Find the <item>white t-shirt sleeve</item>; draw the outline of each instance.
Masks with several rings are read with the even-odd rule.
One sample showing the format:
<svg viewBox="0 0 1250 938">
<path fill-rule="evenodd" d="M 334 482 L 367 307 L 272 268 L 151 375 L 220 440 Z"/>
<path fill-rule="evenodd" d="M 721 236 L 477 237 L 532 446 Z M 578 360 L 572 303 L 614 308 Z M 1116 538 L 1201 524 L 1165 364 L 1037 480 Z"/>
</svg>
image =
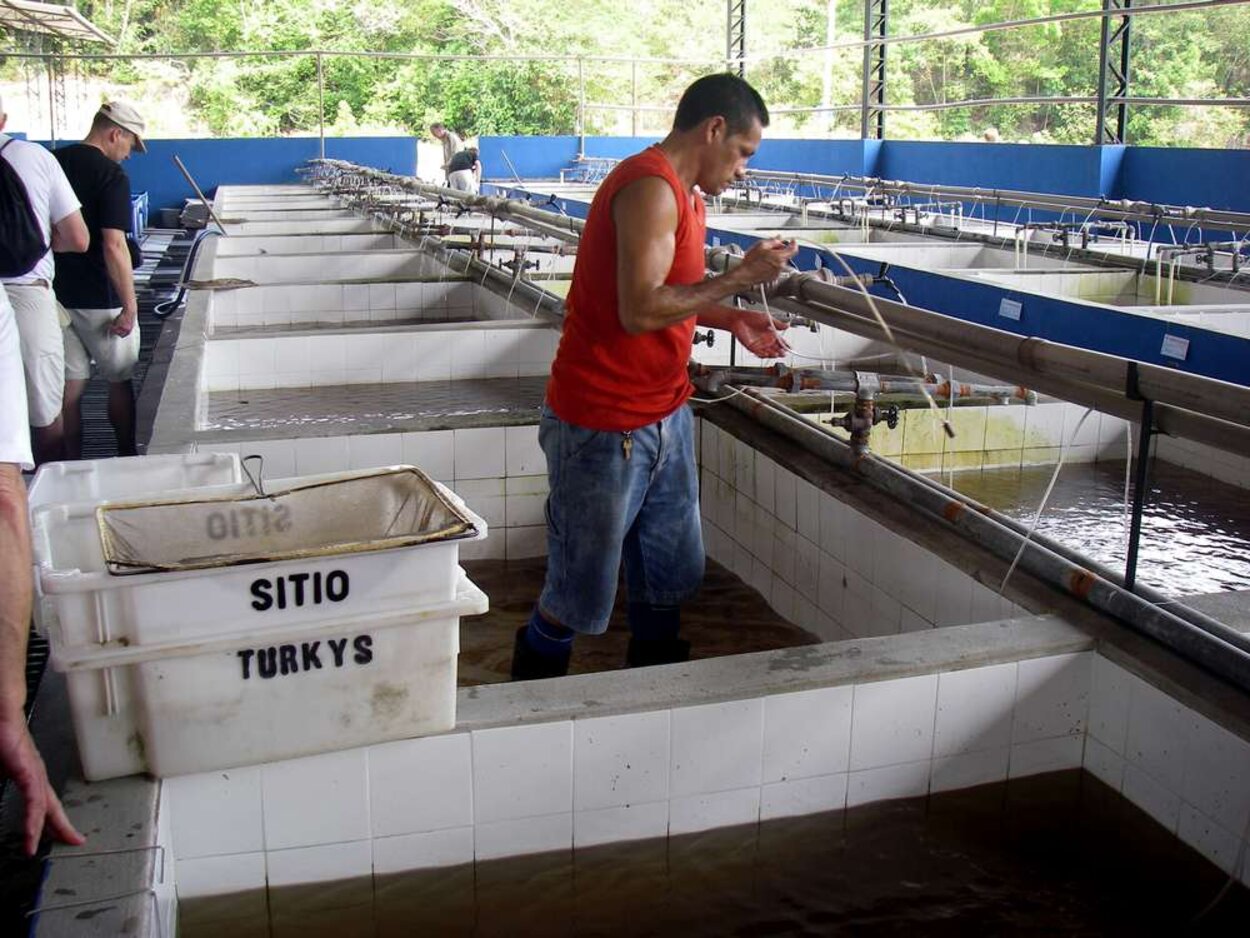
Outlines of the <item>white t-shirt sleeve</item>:
<svg viewBox="0 0 1250 938">
<path fill-rule="evenodd" d="M 15 463 L 24 471 L 33 468 L 27 416 L 26 389 L 15 316 L 4 289 L 0 286 L 0 462 Z"/>
<path fill-rule="evenodd" d="M 54 225 L 80 208 L 80 203 L 59 162 L 50 152 L 43 150 L 48 164 L 49 198 L 49 217 Z"/>
</svg>

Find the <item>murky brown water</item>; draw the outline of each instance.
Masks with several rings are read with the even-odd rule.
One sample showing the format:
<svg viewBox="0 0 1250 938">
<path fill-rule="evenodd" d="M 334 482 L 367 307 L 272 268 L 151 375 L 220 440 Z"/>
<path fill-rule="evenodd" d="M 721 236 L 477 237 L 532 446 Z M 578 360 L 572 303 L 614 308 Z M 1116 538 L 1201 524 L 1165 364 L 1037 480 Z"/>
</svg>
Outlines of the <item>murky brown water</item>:
<svg viewBox="0 0 1250 938">
<path fill-rule="evenodd" d="M 923 798 L 685 836 L 367 879 L 184 902 L 179 920 L 181 936 L 347 938 L 357 936 L 753 936 L 900 935 L 915 936 L 1061 936 L 1246 935 L 1250 920 L 1250 891 L 1237 884 L 1201 919 L 1195 919 L 1228 881 L 1224 875 L 1103 784 L 1077 770 Z"/>
<path fill-rule="evenodd" d="M 1150 490 L 1144 514 L 1138 565 L 1138 579 L 1172 596 L 1250 589 L 1250 492 L 1156 460 L 1151 467 Z M 1117 570 L 1124 570 L 1127 525 L 1124 519 L 1124 461 L 1065 465 L 1039 524 L 1038 531 Z M 1053 472 L 1052 465 L 1019 469 L 999 469 L 954 473 L 954 488 L 1027 525 L 1031 522 Z"/>
</svg>

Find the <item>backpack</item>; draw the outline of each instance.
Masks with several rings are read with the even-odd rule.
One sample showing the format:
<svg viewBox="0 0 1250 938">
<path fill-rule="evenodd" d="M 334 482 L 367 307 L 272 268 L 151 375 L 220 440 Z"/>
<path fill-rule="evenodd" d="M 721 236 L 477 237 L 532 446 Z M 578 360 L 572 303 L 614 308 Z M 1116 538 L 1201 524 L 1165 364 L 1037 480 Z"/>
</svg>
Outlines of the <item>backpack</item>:
<svg viewBox="0 0 1250 938">
<path fill-rule="evenodd" d="M 30 272 L 49 249 L 29 198 L 26 187 L 14 168 L 1 154 L 14 140 L 10 139 L 0 149 L 0 277 L 9 278 L 22 276 Z"/>
</svg>

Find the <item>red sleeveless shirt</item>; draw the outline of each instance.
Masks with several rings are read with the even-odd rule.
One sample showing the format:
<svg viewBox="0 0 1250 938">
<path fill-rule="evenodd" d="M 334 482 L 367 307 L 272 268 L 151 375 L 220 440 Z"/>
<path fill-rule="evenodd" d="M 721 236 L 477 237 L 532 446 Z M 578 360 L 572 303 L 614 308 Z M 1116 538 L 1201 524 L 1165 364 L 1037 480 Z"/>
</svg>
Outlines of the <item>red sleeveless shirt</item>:
<svg viewBox="0 0 1250 938">
<path fill-rule="evenodd" d="M 693 390 L 686 374 L 696 316 L 660 330 L 629 336 L 620 323 L 618 308 L 617 241 L 611 206 L 615 196 L 624 187 L 644 177 L 657 176 L 667 180 L 676 198 L 678 213 L 674 259 L 665 283 L 669 285 L 687 285 L 701 282 L 705 273 L 704 247 L 706 236 L 705 211 L 702 199 L 685 190 L 666 156 L 656 145 L 621 162 L 601 184 L 593 200 L 580 242 L 564 319 L 563 331 L 546 392 L 548 405 L 564 421 L 591 429 L 614 431 L 633 430 L 665 418 L 683 405 Z"/>
</svg>

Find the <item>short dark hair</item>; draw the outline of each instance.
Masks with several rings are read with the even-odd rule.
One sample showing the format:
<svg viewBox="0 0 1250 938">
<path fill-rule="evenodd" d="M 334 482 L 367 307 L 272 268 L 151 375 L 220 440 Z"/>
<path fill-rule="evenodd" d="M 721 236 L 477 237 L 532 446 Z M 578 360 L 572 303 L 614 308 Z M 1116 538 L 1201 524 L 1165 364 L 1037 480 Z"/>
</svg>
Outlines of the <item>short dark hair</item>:
<svg viewBox="0 0 1250 938">
<path fill-rule="evenodd" d="M 758 120 L 761 127 L 768 127 L 769 115 L 763 99 L 755 89 L 743 79 L 731 73 L 718 73 L 699 78 L 685 90 L 678 105 L 673 126 L 675 130 L 684 131 L 692 129 L 707 118 L 721 116 L 725 118 L 730 134 L 737 134 L 747 131 L 754 120 Z"/>
</svg>

